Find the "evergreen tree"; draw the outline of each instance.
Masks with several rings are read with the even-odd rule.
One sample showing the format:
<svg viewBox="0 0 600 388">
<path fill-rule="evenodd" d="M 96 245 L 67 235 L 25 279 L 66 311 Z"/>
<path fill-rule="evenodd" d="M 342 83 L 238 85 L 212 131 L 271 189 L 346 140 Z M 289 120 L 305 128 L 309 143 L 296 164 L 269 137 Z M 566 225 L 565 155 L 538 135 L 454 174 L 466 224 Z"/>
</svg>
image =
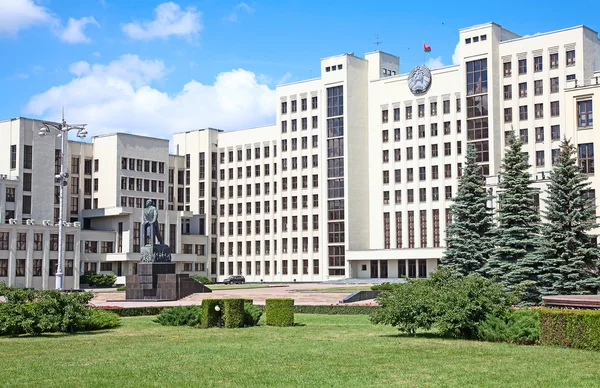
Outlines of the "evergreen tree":
<svg viewBox="0 0 600 388">
<path fill-rule="evenodd" d="M 576 148 L 565 138 L 561 143 L 558 159 L 550 176 L 547 192 L 548 196 L 544 201 L 547 205 L 543 215 L 547 222 L 543 224 L 539 251 L 543 264 L 539 278 L 542 295 L 597 293 L 600 286 L 600 278 L 596 261 L 600 255 L 600 250 L 593 241 L 589 232 L 596 227 L 596 208 L 593 202 L 595 196 L 589 196 L 590 184 L 586 176 L 578 165 L 577 160 Z"/>
<path fill-rule="evenodd" d="M 523 141 L 511 131 L 508 138 L 508 145 L 502 163 L 498 186 L 499 195 L 499 208 L 497 212 L 497 224 L 494 235 L 494 252 L 484 271 L 486 277 L 496 277 L 505 287 L 508 292 L 518 292 L 520 299 L 525 303 L 538 303 L 540 294 L 537 290 L 537 277 L 539 270 L 539 260 L 535 253 L 539 234 L 540 215 L 534 207 L 534 197 L 537 192 L 532 186 L 531 175 L 529 171 L 528 157 L 522 153 Z"/>
<path fill-rule="evenodd" d="M 459 180 L 458 191 L 450 208 L 453 222 L 447 227 L 447 247 L 440 265 L 450 271 L 466 275 L 479 271 L 488 259 L 492 249 L 491 242 L 492 218 L 491 209 L 487 208 L 488 195 L 476 161 L 476 154 L 474 148 L 471 144 L 468 148 L 463 173 Z"/>
</svg>

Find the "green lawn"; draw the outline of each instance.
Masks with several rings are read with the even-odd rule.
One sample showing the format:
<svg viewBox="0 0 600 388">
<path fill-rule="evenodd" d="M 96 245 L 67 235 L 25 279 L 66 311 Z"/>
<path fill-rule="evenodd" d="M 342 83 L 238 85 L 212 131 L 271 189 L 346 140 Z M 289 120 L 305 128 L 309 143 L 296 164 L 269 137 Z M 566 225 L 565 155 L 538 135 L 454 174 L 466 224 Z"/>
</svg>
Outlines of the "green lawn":
<svg viewBox="0 0 600 388">
<path fill-rule="evenodd" d="M 518 386 L 545 386 L 582 387 L 597 386 L 600 379 L 600 353 L 568 349 L 536 346 L 523 346 L 432 338 L 399 336 L 394 328 L 370 325 L 366 316 L 297 315 L 296 320 L 301 326 L 286 328 L 259 327 L 244 329 L 200 329 L 185 327 L 163 327 L 153 323 L 151 317 L 124 318 L 122 327 L 111 331 L 74 335 L 52 335 L 36 338 L 0 338 L 0 385 L 42 387 L 210 386 L 241 387 L 331 387 L 450 386 L 454 387 L 476 386 L 495 387 Z"/>
<path fill-rule="evenodd" d="M 208 284 L 210 285 L 205 285 L 212 290 L 222 290 L 243 289 L 252 289 L 263 288 L 267 288 L 270 286 L 263 284 L 250 284 L 228 285 L 223 285 L 225 284 L 218 285 L 214 285 Z"/>
</svg>

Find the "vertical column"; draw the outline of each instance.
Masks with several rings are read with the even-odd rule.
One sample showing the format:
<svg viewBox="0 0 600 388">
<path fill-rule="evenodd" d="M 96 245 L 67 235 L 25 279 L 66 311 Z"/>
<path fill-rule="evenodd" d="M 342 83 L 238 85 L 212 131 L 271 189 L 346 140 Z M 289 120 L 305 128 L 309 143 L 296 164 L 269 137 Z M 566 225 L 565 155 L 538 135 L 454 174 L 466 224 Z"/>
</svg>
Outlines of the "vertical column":
<svg viewBox="0 0 600 388">
<path fill-rule="evenodd" d="M 4 182 L 0 181 L 0 224 L 5 224 L 6 196 L 6 185 Z"/>
<path fill-rule="evenodd" d="M 8 271 L 8 286 L 15 286 L 16 264 L 16 251 L 17 231 L 15 226 L 11 225 L 10 229 L 9 242 L 9 248 Z"/>
<path fill-rule="evenodd" d="M 33 264 L 34 232 L 33 228 L 29 228 L 27 232 L 26 255 L 26 264 L 25 268 L 26 268 L 25 274 L 26 278 L 25 280 L 25 284 L 27 288 L 33 288 Z"/>
<path fill-rule="evenodd" d="M 73 289 L 79 289 L 80 285 L 81 267 L 81 230 L 79 227 L 76 231 L 74 238 L 74 248 L 73 279 Z"/>
<path fill-rule="evenodd" d="M 43 250 L 42 273 L 42 289 L 49 289 L 49 271 L 50 249 L 50 232 L 47 228 L 43 233 Z"/>
</svg>

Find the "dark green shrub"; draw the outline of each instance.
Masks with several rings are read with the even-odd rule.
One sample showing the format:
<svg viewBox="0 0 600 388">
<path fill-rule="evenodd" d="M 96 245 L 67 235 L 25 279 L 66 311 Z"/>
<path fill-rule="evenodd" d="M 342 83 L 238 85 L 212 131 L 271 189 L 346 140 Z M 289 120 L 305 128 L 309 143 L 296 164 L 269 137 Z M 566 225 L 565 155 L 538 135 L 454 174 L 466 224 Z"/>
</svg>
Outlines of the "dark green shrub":
<svg viewBox="0 0 600 388">
<path fill-rule="evenodd" d="M 116 314 L 107 310 L 95 309 L 90 309 L 90 313 L 87 320 L 86 320 L 84 328 L 88 331 L 107 329 L 117 327 L 120 323 L 120 317 Z"/>
<path fill-rule="evenodd" d="M 223 323 L 225 328 L 239 328 L 244 327 L 245 316 L 244 303 L 244 299 L 222 299 L 224 309 L 222 310 L 223 316 Z"/>
<path fill-rule="evenodd" d="M 377 285 L 375 285 L 371 286 L 371 290 L 391 291 L 395 290 L 398 286 L 398 285 L 402 283 L 394 283 L 384 282 L 384 283 Z"/>
<path fill-rule="evenodd" d="M 294 305 L 294 312 L 298 314 L 316 314 L 339 315 L 366 315 L 371 313 L 375 309 L 379 308 L 378 306 L 360 305 Z"/>
<path fill-rule="evenodd" d="M 481 322 L 477 329 L 479 338 L 483 340 L 495 342 L 505 342 L 521 344 L 535 344 L 539 339 L 539 330 L 540 326 L 539 313 L 539 309 L 520 308 L 509 310 L 505 316 L 498 316 L 488 315 L 485 321 Z"/>
<path fill-rule="evenodd" d="M 91 287 L 112 287 L 116 281 L 116 276 L 113 274 L 105 274 L 89 272 L 81 276 L 80 283 L 89 285 Z"/>
<path fill-rule="evenodd" d="M 64 293 L 54 290 L 36 290 L 7 287 L 0 285 L 0 296 L 5 297 L 5 302 L 0 303 L 0 335 L 7 335 L 14 336 L 22 334 L 37 335 L 47 332 L 73 332 L 84 329 L 91 313 L 87 305 L 93 297 L 92 293 Z"/>
<path fill-rule="evenodd" d="M 203 328 L 217 327 L 220 323 L 221 314 L 223 313 L 223 304 L 221 300 L 215 299 L 206 299 L 202 301 L 202 306 L 201 324 Z M 215 307 L 219 305 L 220 311 L 216 311 Z"/>
<path fill-rule="evenodd" d="M 158 314 L 154 321 L 164 326 L 199 326 L 201 322 L 201 318 L 202 310 L 200 306 L 193 305 L 191 306 L 178 306 L 165 309 Z"/>
<path fill-rule="evenodd" d="M 171 308 L 166 306 L 144 307 L 129 307 L 125 308 L 119 307 L 98 307 L 96 309 L 107 310 L 116 314 L 121 317 L 149 316 L 158 315 L 164 310 Z"/>
<path fill-rule="evenodd" d="M 261 309 L 254 305 L 250 302 L 244 301 L 244 325 L 248 327 L 255 326 L 258 324 L 263 313 Z"/>
<path fill-rule="evenodd" d="M 594 350 L 600 350 L 600 311 L 594 310 L 569 310 L 544 308 L 540 310 L 540 343 L 544 345 L 551 345 Z"/>
<path fill-rule="evenodd" d="M 208 278 L 204 276 L 200 275 L 195 275 L 191 277 L 203 284 L 212 284 L 212 281 Z"/>
<path fill-rule="evenodd" d="M 266 315 L 266 324 L 270 326 L 294 326 L 294 300 L 290 298 L 272 298 L 270 299 L 266 299 L 265 311 Z"/>
<path fill-rule="evenodd" d="M 372 311 L 370 319 L 375 324 L 387 324 L 397 327 L 401 332 L 414 333 L 419 329 L 429 330 L 434 329 L 444 336 L 467 338 L 477 338 L 477 325 L 486 319 L 487 315 L 498 316 L 503 316 L 512 302 L 511 298 L 505 294 L 501 286 L 476 274 L 465 276 L 454 275 L 444 270 L 433 272 L 430 279 L 411 279 L 406 283 L 398 284 L 395 290 L 381 293 L 377 300 L 381 307 Z"/>
<path fill-rule="evenodd" d="M 126 291 L 126 286 L 121 286 L 117 288 L 117 291 Z"/>
</svg>

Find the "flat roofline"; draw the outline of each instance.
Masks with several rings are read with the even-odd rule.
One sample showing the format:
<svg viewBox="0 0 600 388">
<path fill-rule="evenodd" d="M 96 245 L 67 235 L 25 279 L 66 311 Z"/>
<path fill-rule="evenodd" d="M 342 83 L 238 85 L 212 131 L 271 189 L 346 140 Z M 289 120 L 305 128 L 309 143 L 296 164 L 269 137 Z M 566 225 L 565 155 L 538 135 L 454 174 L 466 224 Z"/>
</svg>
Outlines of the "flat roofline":
<svg viewBox="0 0 600 388">
<path fill-rule="evenodd" d="M 582 28 L 590 31 L 598 35 L 598 33 L 594 30 L 584 25 L 576 25 L 578 26 L 569 27 L 562 29 L 546 32 L 534 34 L 535 35 L 520 36 L 517 38 L 515 38 L 499 42 L 499 44 L 502 44 L 512 42 L 519 40 L 528 39 L 558 33 L 560 33 L 568 31 Z"/>
<path fill-rule="evenodd" d="M 106 137 L 115 136 L 126 136 L 144 138 L 163 141 L 169 142 L 169 140 L 167 139 L 149 136 L 135 134 L 120 132 L 116 132 L 114 133 L 97 135 L 90 137 L 93 139 Z"/>
<path fill-rule="evenodd" d="M 372 51 L 365 53 L 365 57 L 367 55 L 378 53 L 384 54 L 395 57 L 399 58 L 399 56 L 383 51 L 379 50 L 376 50 Z"/>
<path fill-rule="evenodd" d="M 320 77 L 315 77 L 317 78 L 313 78 L 302 80 L 292 82 L 281 84 L 276 85 L 276 89 L 277 88 L 290 85 L 298 84 L 306 82 L 310 82 L 319 80 L 322 78 Z"/>
<path fill-rule="evenodd" d="M 270 124 L 252 127 L 246 128 L 242 128 L 228 131 L 224 131 L 224 133 L 230 133 L 248 130 L 252 130 L 277 126 L 277 123 L 272 123 L 274 124 Z"/>
<path fill-rule="evenodd" d="M 191 130 L 180 132 L 173 133 L 173 137 L 175 135 L 191 133 L 197 132 L 201 132 L 209 130 L 211 130 L 219 132 L 224 132 L 224 130 L 220 129 L 213 128 L 211 127 L 206 127 L 208 128 L 204 128 Z"/>
<path fill-rule="evenodd" d="M 351 53 L 345 53 L 331 56 L 325 57 L 323 57 L 319 60 L 321 61 L 334 58 L 349 56 L 351 56 L 358 59 L 365 60 L 364 58 L 359 57 L 354 54 L 354 52 L 349 52 Z"/>
<path fill-rule="evenodd" d="M 502 26 L 494 22 L 490 22 L 492 21 L 488 22 L 471 26 L 459 29 L 459 32 L 467 31 L 481 28 L 489 26 L 496 26 L 502 28 Z"/>
<path fill-rule="evenodd" d="M 47 120 L 31 118 L 21 116 L 17 116 L 19 117 L 16 117 L 0 120 L 0 123 L 12 121 L 21 120 L 27 120 L 43 122 L 55 124 L 59 124 L 60 123 L 51 120 Z"/>
</svg>

